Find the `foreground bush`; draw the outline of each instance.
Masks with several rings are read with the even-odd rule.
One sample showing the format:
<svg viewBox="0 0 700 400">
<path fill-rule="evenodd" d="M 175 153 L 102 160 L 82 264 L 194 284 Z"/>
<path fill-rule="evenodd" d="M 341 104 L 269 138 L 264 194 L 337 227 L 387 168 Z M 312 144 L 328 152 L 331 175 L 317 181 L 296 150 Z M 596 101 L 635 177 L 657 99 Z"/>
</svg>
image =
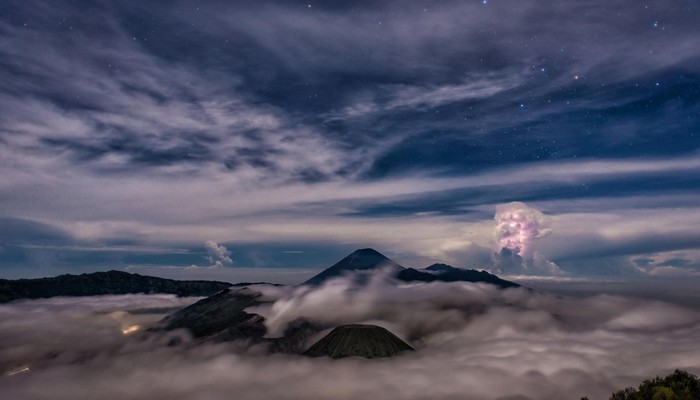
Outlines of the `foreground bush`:
<svg viewBox="0 0 700 400">
<path fill-rule="evenodd" d="M 700 379 L 696 376 L 680 370 L 675 370 L 675 372 L 663 378 L 657 377 L 651 380 L 646 380 L 636 389 L 630 387 L 612 394 L 609 400 L 700 400 Z"/>
</svg>

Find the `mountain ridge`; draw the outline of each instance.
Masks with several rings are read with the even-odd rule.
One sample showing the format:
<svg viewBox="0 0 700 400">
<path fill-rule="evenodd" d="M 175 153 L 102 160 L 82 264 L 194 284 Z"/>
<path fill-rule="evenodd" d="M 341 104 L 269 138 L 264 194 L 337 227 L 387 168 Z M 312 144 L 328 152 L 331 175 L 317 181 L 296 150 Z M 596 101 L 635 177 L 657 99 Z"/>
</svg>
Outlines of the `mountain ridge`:
<svg viewBox="0 0 700 400">
<path fill-rule="evenodd" d="M 12 280 L 0 279 L 0 303 L 21 299 L 29 299 L 48 298 L 58 296 L 81 296 L 152 293 L 174 294 L 180 296 L 206 296 L 214 294 L 231 286 L 229 282 L 197 280 L 177 280 L 148 276 L 115 270 L 87 273 L 77 275 L 65 274 L 54 277 Z"/>
<path fill-rule="evenodd" d="M 400 281 L 409 282 L 468 282 L 493 284 L 502 288 L 520 287 L 519 284 L 505 280 L 483 270 L 479 271 L 472 269 L 457 268 L 443 263 L 435 263 L 423 269 L 408 268 L 404 267 L 372 248 L 362 248 L 355 251 L 332 266 L 324 270 L 306 281 L 301 285 L 318 285 L 329 279 L 360 271 L 370 271 L 385 268 L 393 269 L 393 276 Z"/>
</svg>

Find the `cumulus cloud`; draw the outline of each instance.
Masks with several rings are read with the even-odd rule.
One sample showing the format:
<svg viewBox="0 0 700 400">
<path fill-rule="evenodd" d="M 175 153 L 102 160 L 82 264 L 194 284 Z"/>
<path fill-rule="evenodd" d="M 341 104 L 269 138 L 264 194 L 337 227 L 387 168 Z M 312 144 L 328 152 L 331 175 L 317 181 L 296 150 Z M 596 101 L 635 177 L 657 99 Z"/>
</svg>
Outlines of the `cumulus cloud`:
<svg viewBox="0 0 700 400">
<path fill-rule="evenodd" d="M 60 398 L 93 399 L 96 393 L 108 391 L 116 398 L 227 399 L 234 392 L 239 399 L 268 398 L 288 399 L 341 397 L 349 399 L 384 397 L 407 399 L 440 398 L 559 400 L 584 396 L 606 398 L 613 390 L 637 383 L 643 379 L 679 368 L 700 373 L 700 312 L 662 302 L 603 295 L 580 298 L 558 297 L 522 289 L 499 290 L 492 286 L 465 283 L 389 284 L 387 277 L 378 275 L 365 286 L 356 286 L 348 279 L 335 279 L 316 289 L 257 286 L 271 303 L 254 310 L 266 314 L 271 332 L 300 316 L 315 319 L 330 327 L 342 323 L 372 323 L 384 326 L 411 343 L 418 351 L 383 360 L 347 359 L 339 360 L 313 359 L 292 355 L 265 355 L 237 344 L 196 345 L 184 334 L 141 331 L 125 336 L 123 327 L 140 323 L 144 328 L 165 313 L 161 308 L 187 304 L 194 299 L 180 299 L 170 296 L 114 296 L 23 301 L 0 306 L 0 337 L 3 375 L 20 367 L 29 367 L 28 371 L 0 378 L 0 390 L 9 397 L 32 400 Z M 58 334 L 44 335 L 47 325 Z M 173 346 L 174 337 L 183 343 Z"/>
<path fill-rule="evenodd" d="M 496 213 L 494 217 L 497 247 L 497 251 L 495 255 L 496 269 L 500 271 L 527 273 L 552 273 L 560 271 L 556 264 L 544 258 L 535 248 L 535 239 L 540 238 L 550 233 L 545 216 L 540 211 L 521 202 L 506 203 L 496 206 Z"/>
<path fill-rule="evenodd" d="M 221 245 L 214 241 L 209 240 L 205 242 L 205 247 L 208 253 L 207 260 L 211 263 L 211 267 L 218 268 L 229 267 L 233 266 L 233 261 L 230 257 L 231 253 L 225 246 Z"/>
<path fill-rule="evenodd" d="M 498 205 L 495 214 L 497 240 L 500 249 L 506 249 L 513 253 L 526 259 L 532 258 L 534 251 L 532 247 L 534 239 L 542 236 L 548 232 L 546 228 L 544 215 L 539 211 L 521 202 L 513 202 L 506 204 Z"/>
</svg>

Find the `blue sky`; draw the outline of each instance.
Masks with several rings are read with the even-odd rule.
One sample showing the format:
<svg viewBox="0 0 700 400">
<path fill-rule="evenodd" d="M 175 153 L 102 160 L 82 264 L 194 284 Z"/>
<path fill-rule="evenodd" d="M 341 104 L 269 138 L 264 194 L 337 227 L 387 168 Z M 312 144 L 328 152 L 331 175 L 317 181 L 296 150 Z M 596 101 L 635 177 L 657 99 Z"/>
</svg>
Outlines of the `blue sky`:
<svg viewBox="0 0 700 400">
<path fill-rule="evenodd" d="M 424 266 L 436 261 L 505 273 L 568 276 L 697 276 L 700 272 L 700 70 L 699 6 L 694 1 L 445 1 L 317 2 L 276 1 L 8 1 L 0 9 L 0 276 L 31 276 L 114 268 L 148 269 L 216 266 L 234 271 L 245 268 L 319 268 L 328 266 L 358 247 L 373 247 L 407 266 Z"/>
</svg>

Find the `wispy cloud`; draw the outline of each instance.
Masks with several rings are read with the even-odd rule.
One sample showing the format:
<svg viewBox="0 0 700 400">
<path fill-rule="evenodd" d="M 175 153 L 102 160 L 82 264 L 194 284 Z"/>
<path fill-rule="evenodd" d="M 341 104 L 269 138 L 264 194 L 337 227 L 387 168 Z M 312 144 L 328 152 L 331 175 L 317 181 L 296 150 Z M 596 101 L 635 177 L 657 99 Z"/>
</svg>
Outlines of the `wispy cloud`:
<svg viewBox="0 0 700 400">
<path fill-rule="evenodd" d="M 43 240 L 37 227 L 20 242 L 24 249 L 42 245 L 59 259 L 60 249 L 194 248 L 215 237 L 225 244 L 330 239 L 336 244 L 388 246 L 392 251 L 465 263 L 487 260 L 494 241 L 489 225 L 497 204 L 523 200 L 555 218 L 577 220 L 576 213 L 598 216 L 641 213 L 640 209 L 664 210 L 660 225 L 683 245 L 652 247 L 654 252 L 692 251 L 695 228 L 670 224 L 678 207 L 692 218 L 700 164 L 696 127 L 700 110 L 697 94 L 697 10 L 690 5 L 653 2 L 643 5 L 620 0 L 558 3 L 449 1 L 429 7 L 412 1 L 349 6 L 344 4 L 239 3 L 192 6 L 178 0 L 168 5 L 100 2 L 83 5 L 14 1 L 0 20 L 0 184 L 1 216 L 36 222 L 63 237 Z M 653 237 L 652 225 L 629 226 L 647 232 L 609 234 L 592 225 L 589 242 L 611 238 L 605 254 L 626 257 Z M 14 248 L 0 256 L 17 264 L 27 255 Z M 550 253 L 573 259 L 573 249 Z M 382 234 L 361 231 L 367 225 Z"/>
<path fill-rule="evenodd" d="M 343 108 L 340 113 L 335 114 L 331 113 L 326 117 L 331 121 L 335 119 L 379 117 L 383 114 L 398 111 L 404 108 L 414 111 L 422 111 L 453 103 L 487 98 L 517 87 L 524 83 L 524 79 L 520 78 L 517 72 L 512 71 L 498 75 L 490 74 L 465 79 L 463 83 L 439 85 L 432 85 L 425 87 L 402 84 L 381 86 L 375 96 L 383 98 L 381 102 L 377 100 L 360 102 Z"/>
</svg>

